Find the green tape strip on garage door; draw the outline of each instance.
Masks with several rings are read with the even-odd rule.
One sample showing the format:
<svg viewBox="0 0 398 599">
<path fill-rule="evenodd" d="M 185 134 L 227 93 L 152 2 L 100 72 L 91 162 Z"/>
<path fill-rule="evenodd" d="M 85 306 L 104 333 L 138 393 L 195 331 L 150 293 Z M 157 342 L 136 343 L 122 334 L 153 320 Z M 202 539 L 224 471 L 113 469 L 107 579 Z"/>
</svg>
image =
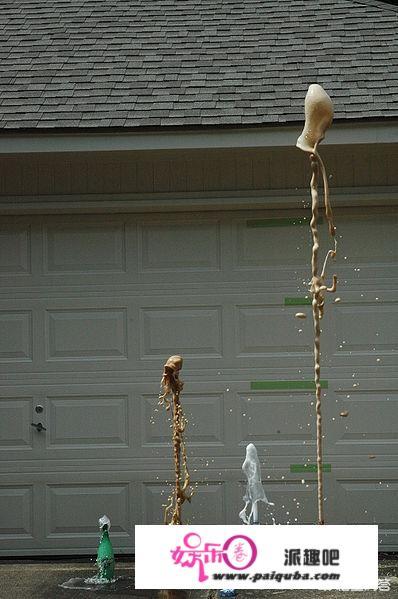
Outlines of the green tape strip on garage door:
<svg viewBox="0 0 398 599">
<path fill-rule="evenodd" d="M 312 301 L 311 298 L 299 297 L 285 297 L 284 300 L 284 305 L 287 306 L 311 305 Z"/>
<path fill-rule="evenodd" d="M 292 390 L 296 389 L 309 390 L 315 390 L 315 382 L 311 380 L 300 380 L 296 381 L 292 380 L 266 380 L 262 381 L 252 381 L 250 384 L 250 390 Z M 321 388 L 326 389 L 328 388 L 328 380 L 320 380 Z"/>
<path fill-rule="evenodd" d="M 314 472 L 317 473 L 317 464 L 293 464 L 291 465 L 290 466 L 290 472 L 293 473 Z M 331 464 L 322 464 L 322 471 L 325 472 L 331 472 Z"/>
<path fill-rule="evenodd" d="M 281 227 L 303 225 L 309 225 L 310 219 L 307 217 L 302 217 L 288 218 L 279 218 L 257 219 L 251 219 L 246 221 L 246 226 L 249 228 L 256 228 L 277 227 Z M 322 224 L 323 219 L 322 217 L 318 220 L 318 224 Z"/>
</svg>

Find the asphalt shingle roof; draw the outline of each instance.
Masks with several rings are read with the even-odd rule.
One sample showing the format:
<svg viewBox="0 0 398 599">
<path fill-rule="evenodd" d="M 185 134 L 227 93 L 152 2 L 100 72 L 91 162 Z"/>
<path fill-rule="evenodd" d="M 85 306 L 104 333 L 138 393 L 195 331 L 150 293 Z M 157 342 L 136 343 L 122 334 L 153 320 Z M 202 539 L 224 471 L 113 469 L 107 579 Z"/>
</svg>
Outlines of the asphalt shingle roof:
<svg viewBox="0 0 398 599">
<path fill-rule="evenodd" d="M 0 129 L 102 127 L 137 127 L 225 125 L 247 125 L 295 122 L 303 118 L 303 100 L 308 84 L 321 83 L 333 98 L 337 119 L 398 117 L 398 8 L 375 0 L 0 0 Z"/>
</svg>

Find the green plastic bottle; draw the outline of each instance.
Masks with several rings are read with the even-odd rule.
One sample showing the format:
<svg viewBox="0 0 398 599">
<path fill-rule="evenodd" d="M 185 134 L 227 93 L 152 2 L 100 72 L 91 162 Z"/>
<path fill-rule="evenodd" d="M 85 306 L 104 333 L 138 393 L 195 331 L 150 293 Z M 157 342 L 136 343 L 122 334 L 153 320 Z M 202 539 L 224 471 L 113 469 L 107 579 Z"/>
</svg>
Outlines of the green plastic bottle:
<svg viewBox="0 0 398 599">
<path fill-rule="evenodd" d="M 107 516 L 104 516 L 99 519 L 99 526 L 102 533 L 97 553 L 97 564 L 99 572 L 99 579 L 106 579 L 110 581 L 114 579 L 115 563 L 113 548 L 109 537 L 110 521 Z"/>
</svg>

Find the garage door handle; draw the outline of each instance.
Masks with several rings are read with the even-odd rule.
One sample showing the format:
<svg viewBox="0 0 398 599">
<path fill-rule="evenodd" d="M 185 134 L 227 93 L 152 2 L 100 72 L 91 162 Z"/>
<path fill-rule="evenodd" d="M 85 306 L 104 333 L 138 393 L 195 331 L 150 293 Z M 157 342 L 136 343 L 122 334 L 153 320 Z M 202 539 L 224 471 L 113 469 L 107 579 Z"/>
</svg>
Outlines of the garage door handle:
<svg viewBox="0 0 398 599">
<path fill-rule="evenodd" d="M 40 432 L 44 430 L 47 430 L 40 421 L 39 423 L 31 423 L 31 426 L 34 426 L 38 432 Z"/>
</svg>

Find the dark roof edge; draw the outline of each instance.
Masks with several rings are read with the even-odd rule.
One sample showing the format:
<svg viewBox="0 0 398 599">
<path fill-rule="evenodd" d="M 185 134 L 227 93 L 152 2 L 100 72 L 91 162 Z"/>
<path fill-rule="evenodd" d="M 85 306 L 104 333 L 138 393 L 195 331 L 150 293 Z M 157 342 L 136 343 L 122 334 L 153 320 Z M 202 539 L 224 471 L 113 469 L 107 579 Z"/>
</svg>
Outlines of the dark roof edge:
<svg viewBox="0 0 398 599">
<path fill-rule="evenodd" d="M 398 6 L 392 4 L 388 2 L 384 2 L 381 0 L 353 0 L 353 3 L 358 4 L 360 4 L 370 6 L 376 8 L 381 8 L 384 10 L 390 10 L 394 12 L 398 12 Z"/>
<path fill-rule="evenodd" d="M 71 135 L 98 134 L 107 135 L 143 133 L 192 132 L 211 131 L 218 130 L 222 131 L 231 130 L 257 130 L 294 127 L 303 127 L 304 119 L 297 121 L 264 123 L 224 124 L 188 125 L 170 125 L 154 126 L 150 125 L 134 127 L 64 127 L 6 128 L 0 129 L 0 138 L 4 136 L 31 135 Z M 356 124 L 367 124 L 388 123 L 398 121 L 398 116 L 393 116 L 389 117 L 369 117 L 347 118 L 334 119 L 333 124 L 341 124 L 345 125 Z"/>
<path fill-rule="evenodd" d="M 107 128 L 86 131 L 74 130 L 60 131 L 13 132 L 0 135 L 0 154 L 41 153 L 136 151 L 243 148 L 278 147 L 293 147 L 303 126 L 303 120 L 300 123 L 259 127 L 232 127 L 184 128 L 143 129 L 111 131 Z M 380 144 L 391 143 L 398 143 L 398 118 L 392 119 L 353 122 L 352 120 L 336 121 L 327 134 L 324 145 Z"/>
</svg>

